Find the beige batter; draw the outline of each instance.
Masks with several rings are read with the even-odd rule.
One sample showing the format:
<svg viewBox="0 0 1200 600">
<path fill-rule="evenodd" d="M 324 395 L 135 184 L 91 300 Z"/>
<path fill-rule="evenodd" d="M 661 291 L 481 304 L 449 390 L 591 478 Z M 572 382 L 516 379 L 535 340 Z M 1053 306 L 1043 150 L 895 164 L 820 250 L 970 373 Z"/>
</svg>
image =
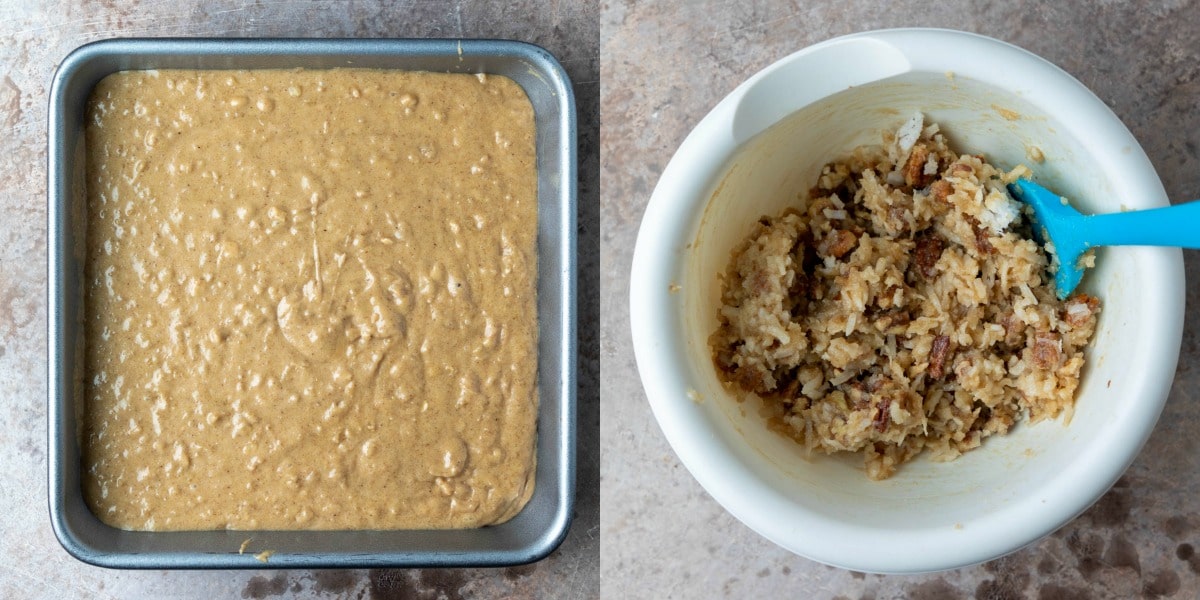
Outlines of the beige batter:
<svg viewBox="0 0 1200 600">
<path fill-rule="evenodd" d="M 533 493 L 536 423 L 536 166 L 532 107 L 519 85 L 502 77 L 363 70 L 303 71 L 162 71 L 116 73 L 99 83 L 89 105 L 87 128 L 89 210 L 86 273 L 86 396 L 82 431 L 85 498 L 98 517 L 114 526 L 131 530 L 467 528 L 502 522 L 517 514 Z"/>
</svg>

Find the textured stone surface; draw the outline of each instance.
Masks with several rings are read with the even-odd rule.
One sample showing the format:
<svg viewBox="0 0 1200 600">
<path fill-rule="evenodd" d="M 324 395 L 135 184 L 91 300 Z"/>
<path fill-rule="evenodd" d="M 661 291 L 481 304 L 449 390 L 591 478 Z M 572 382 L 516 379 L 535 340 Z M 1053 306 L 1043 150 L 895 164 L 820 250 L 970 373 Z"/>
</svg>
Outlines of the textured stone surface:
<svg viewBox="0 0 1200 600">
<path fill-rule="evenodd" d="M 0 598 L 125 597 L 231 598 L 304 597 L 452 599 L 514 597 L 590 598 L 598 595 L 599 512 L 598 379 L 598 135 L 599 61 L 598 4 L 593 0 L 519 0 L 515 2 L 336 0 L 189 0 L 171 1 L 17 0 L 0 3 L 0 424 L 0 482 Z M 512 38 L 542 44 L 561 60 L 575 84 L 580 120 L 580 439 L 576 513 L 570 534 L 558 551 L 535 565 L 498 570 L 149 572 L 102 570 L 78 562 L 61 549 L 50 528 L 46 506 L 46 307 L 46 207 L 45 184 L 47 92 L 56 64 L 74 48 L 95 39 L 131 36 L 470 37 Z"/>
<path fill-rule="evenodd" d="M 697 484 L 668 447 L 649 410 L 634 365 L 628 325 L 628 272 L 639 219 L 659 174 L 684 137 L 717 101 L 759 68 L 812 43 L 850 32 L 897 26 L 933 26 L 970 30 L 1013 42 L 1043 56 L 1072 73 L 1112 107 L 1143 145 L 1175 202 L 1200 198 L 1200 49 L 1194 37 L 1200 25 L 1200 6 L 1187 2 L 864 2 L 819 2 L 606 0 L 601 14 L 601 156 L 601 371 L 603 375 L 601 557 L 604 596 L 613 598 L 774 597 L 931 600 L 1021 598 L 1046 599 L 1200 597 L 1200 460 L 1197 449 L 1200 320 L 1196 285 L 1190 286 L 1181 360 L 1166 410 L 1147 446 L 1119 484 L 1091 510 L 1050 537 L 1008 557 L 979 566 L 924 576 L 875 576 L 826 567 L 783 551 L 727 515 Z M 1187 277 L 1194 282 L 1200 275 L 1200 255 L 1186 252 Z"/>
</svg>

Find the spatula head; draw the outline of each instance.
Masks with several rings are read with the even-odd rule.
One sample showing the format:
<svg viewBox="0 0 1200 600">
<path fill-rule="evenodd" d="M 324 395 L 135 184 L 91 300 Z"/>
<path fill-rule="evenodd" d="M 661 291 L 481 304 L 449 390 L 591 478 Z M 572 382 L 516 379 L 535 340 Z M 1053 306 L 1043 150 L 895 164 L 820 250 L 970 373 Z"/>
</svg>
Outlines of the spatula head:
<svg viewBox="0 0 1200 600">
<path fill-rule="evenodd" d="M 1063 300 L 1072 293 L 1082 279 L 1083 271 L 1079 263 L 1084 252 L 1090 247 L 1082 237 L 1081 214 L 1070 206 L 1065 198 L 1028 179 L 1020 179 L 1007 187 L 1013 197 L 1031 207 L 1034 214 L 1034 230 L 1041 243 L 1049 242 L 1053 248 L 1052 265 L 1055 277 L 1056 295 Z"/>
</svg>

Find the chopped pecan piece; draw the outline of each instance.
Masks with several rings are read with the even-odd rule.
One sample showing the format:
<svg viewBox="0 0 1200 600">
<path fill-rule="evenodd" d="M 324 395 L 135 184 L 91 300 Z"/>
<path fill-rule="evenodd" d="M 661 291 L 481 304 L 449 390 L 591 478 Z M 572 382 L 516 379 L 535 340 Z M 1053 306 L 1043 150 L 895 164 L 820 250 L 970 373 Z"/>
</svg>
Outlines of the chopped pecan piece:
<svg viewBox="0 0 1200 600">
<path fill-rule="evenodd" d="M 945 373 L 945 364 L 948 353 L 949 353 L 950 343 L 948 336 L 942 335 L 937 335 L 934 339 L 931 347 L 928 372 L 930 377 L 934 379 L 941 379 Z"/>
<path fill-rule="evenodd" d="M 1073 327 L 1079 327 L 1085 325 L 1088 319 L 1097 312 L 1100 306 L 1099 299 L 1086 294 L 1081 293 L 1073 296 L 1066 301 L 1062 319 Z"/>
<path fill-rule="evenodd" d="M 907 185 L 915 187 L 924 187 L 927 177 L 924 172 L 925 164 L 928 160 L 929 152 L 928 148 L 923 144 L 918 144 L 913 147 L 904 169 L 904 177 Z"/>
<path fill-rule="evenodd" d="M 1052 332 L 1037 332 L 1034 337 L 1032 352 L 1035 364 L 1040 368 L 1045 369 L 1056 368 L 1060 360 L 1061 341 L 1058 335 Z"/>
<path fill-rule="evenodd" d="M 848 253 L 854 248 L 857 243 L 857 236 L 851 231 L 835 229 L 828 234 L 822 241 L 818 249 L 821 255 L 840 258 Z"/>
<path fill-rule="evenodd" d="M 991 254 L 995 253 L 995 249 L 990 242 L 987 230 L 982 227 L 978 220 L 973 217 L 968 216 L 967 220 L 974 232 L 976 249 L 981 253 L 986 254 Z"/>
<path fill-rule="evenodd" d="M 886 333 L 892 332 L 892 330 L 907 325 L 911 320 L 910 314 L 906 311 L 898 309 L 886 312 L 879 316 L 874 323 L 875 327 L 880 331 Z"/>
<path fill-rule="evenodd" d="M 1009 311 L 1000 320 L 1000 324 L 1005 330 L 1005 335 L 1004 342 L 1010 346 L 1018 347 L 1023 338 L 1023 334 L 1026 326 L 1024 322 L 1018 318 L 1013 312 Z"/>
<path fill-rule="evenodd" d="M 899 305 L 896 300 L 896 295 L 901 289 L 899 286 L 893 285 L 885 289 L 884 292 L 876 297 L 876 304 L 882 309 L 890 309 Z"/>
<path fill-rule="evenodd" d="M 890 422 L 890 405 L 891 401 L 889 398 L 885 398 L 878 404 L 878 411 L 873 419 L 873 427 L 879 432 L 885 432 Z"/>
<path fill-rule="evenodd" d="M 913 261 L 915 265 L 926 278 L 932 278 L 936 273 L 935 265 L 940 258 L 945 246 L 945 241 L 935 234 L 930 233 L 917 238 L 913 254 Z"/>
<path fill-rule="evenodd" d="M 936 200 L 943 201 L 947 201 L 948 196 L 952 193 L 953 187 L 947 180 L 938 180 L 931 185 L 931 193 Z"/>
<path fill-rule="evenodd" d="M 848 400 L 853 410 L 862 410 L 870 406 L 869 398 L 869 394 L 865 386 L 862 382 L 856 381 L 849 384 L 845 391 Z"/>
<path fill-rule="evenodd" d="M 766 394 L 773 391 L 774 387 L 769 385 L 767 381 L 767 370 L 760 365 L 739 365 L 735 367 L 732 375 L 735 382 L 743 389 L 750 390 L 756 393 L 762 394 Z"/>
</svg>

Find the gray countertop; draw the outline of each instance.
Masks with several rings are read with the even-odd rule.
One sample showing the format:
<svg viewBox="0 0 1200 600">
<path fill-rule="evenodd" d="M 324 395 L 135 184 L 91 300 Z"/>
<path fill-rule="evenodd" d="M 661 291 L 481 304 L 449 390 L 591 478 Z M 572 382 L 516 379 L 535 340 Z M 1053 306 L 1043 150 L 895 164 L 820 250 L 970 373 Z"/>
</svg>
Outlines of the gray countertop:
<svg viewBox="0 0 1200 600">
<path fill-rule="evenodd" d="M 598 5 L 596 1 L 518 0 L 514 2 L 337 0 L 190 0 L 170 1 L 18 0 L 0 3 L 0 224 L 0 423 L 0 481 L 6 482 L 0 495 L 0 598 L 120 598 L 143 597 L 202 598 L 329 597 L 352 598 L 592 598 L 599 594 L 599 563 L 598 328 L 599 152 L 599 99 Z M 51 530 L 47 512 L 46 439 L 46 108 L 48 87 L 58 62 L 77 46 L 96 39 L 133 36 L 404 37 L 467 37 L 516 39 L 540 44 L 560 59 L 575 84 L 580 126 L 580 268 L 579 467 L 574 522 L 565 543 L 545 561 L 516 568 L 447 570 L 148 572 L 104 570 L 77 562 L 59 546 Z"/>
<path fill-rule="evenodd" d="M 1088 86 L 1116 112 L 1143 145 L 1173 201 L 1200 199 L 1200 5 L 1189 2 L 883 2 L 854 0 L 818 2 L 614 0 L 602 10 L 601 245 L 601 446 L 601 559 L 604 596 L 616 598 L 781 597 L 859 599 L 910 598 L 920 600 L 1027 598 L 1200 598 L 1200 435 L 1200 405 L 1197 400 L 1200 318 L 1195 284 L 1190 285 L 1181 359 L 1166 409 L 1151 439 L 1128 472 L 1096 506 L 1048 538 L 1004 558 L 978 566 L 922 576 L 877 576 L 831 568 L 793 555 L 764 540 L 727 514 L 701 489 L 672 452 L 651 415 L 637 375 L 629 333 L 628 273 L 639 220 L 660 173 L 684 137 L 718 100 L 754 72 L 795 50 L 837 35 L 886 27 L 933 26 L 978 32 L 1020 45 L 1056 63 Z M 1188 280 L 1200 278 L 1200 255 L 1185 253 Z"/>
<path fill-rule="evenodd" d="M 1073 3 L 775 2 L 535 0 L 512 2 L 373 1 L 65 1 L 5 3 L 0 10 L 0 219 L 0 383 L 0 479 L 8 482 L 0 504 L 0 597 L 403 597 L 408 598 L 595 597 L 601 576 L 606 598 L 798 597 L 868 599 L 1199 597 L 1200 589 L 1200 437 L 1193 434 L 1200 420 L 1196 397 L 1199 319 L 1189 311 L 1177 376 L 1163 418 L 1137 461 L 1113 490 L 1085 514 L 1038 544 L 988 564 L 925 576 L 879 576 L 834 569 L 788 554 L 742 526 L 712 501 L 679 463 L 650 415 L 633 362 L 628 326 L 628 270 L 639 219 L 660 172 L 685 135 L 717 101 L 752 73 L 794 50 L 843 33 L 893 26 L 936 26 L 976 31 L 1024 46 L 1065 68 L 1104 99 L 1132 130 L 1156 166 L 1170 196 L 1178 201 L 1200 198 L 1200 50 L 1200 6 L 1186 2 Z M 576 518 L 567 541 L 550 558 L 534 565 L 500 570 L 141 572 L 102 570 L 77 562 L 58 547 L 46 516 L 45 433 L 45 125 L 46 93 L 56 62 L 81 43 L 110 36 L 243 36 L 502 37 L 537 42 L 559 57 L 575 82 L 580 114 L 580 464 Z M 1200 259 L 1187 253 L 1187 274 L 1196 280 Z"/>
</svg>

